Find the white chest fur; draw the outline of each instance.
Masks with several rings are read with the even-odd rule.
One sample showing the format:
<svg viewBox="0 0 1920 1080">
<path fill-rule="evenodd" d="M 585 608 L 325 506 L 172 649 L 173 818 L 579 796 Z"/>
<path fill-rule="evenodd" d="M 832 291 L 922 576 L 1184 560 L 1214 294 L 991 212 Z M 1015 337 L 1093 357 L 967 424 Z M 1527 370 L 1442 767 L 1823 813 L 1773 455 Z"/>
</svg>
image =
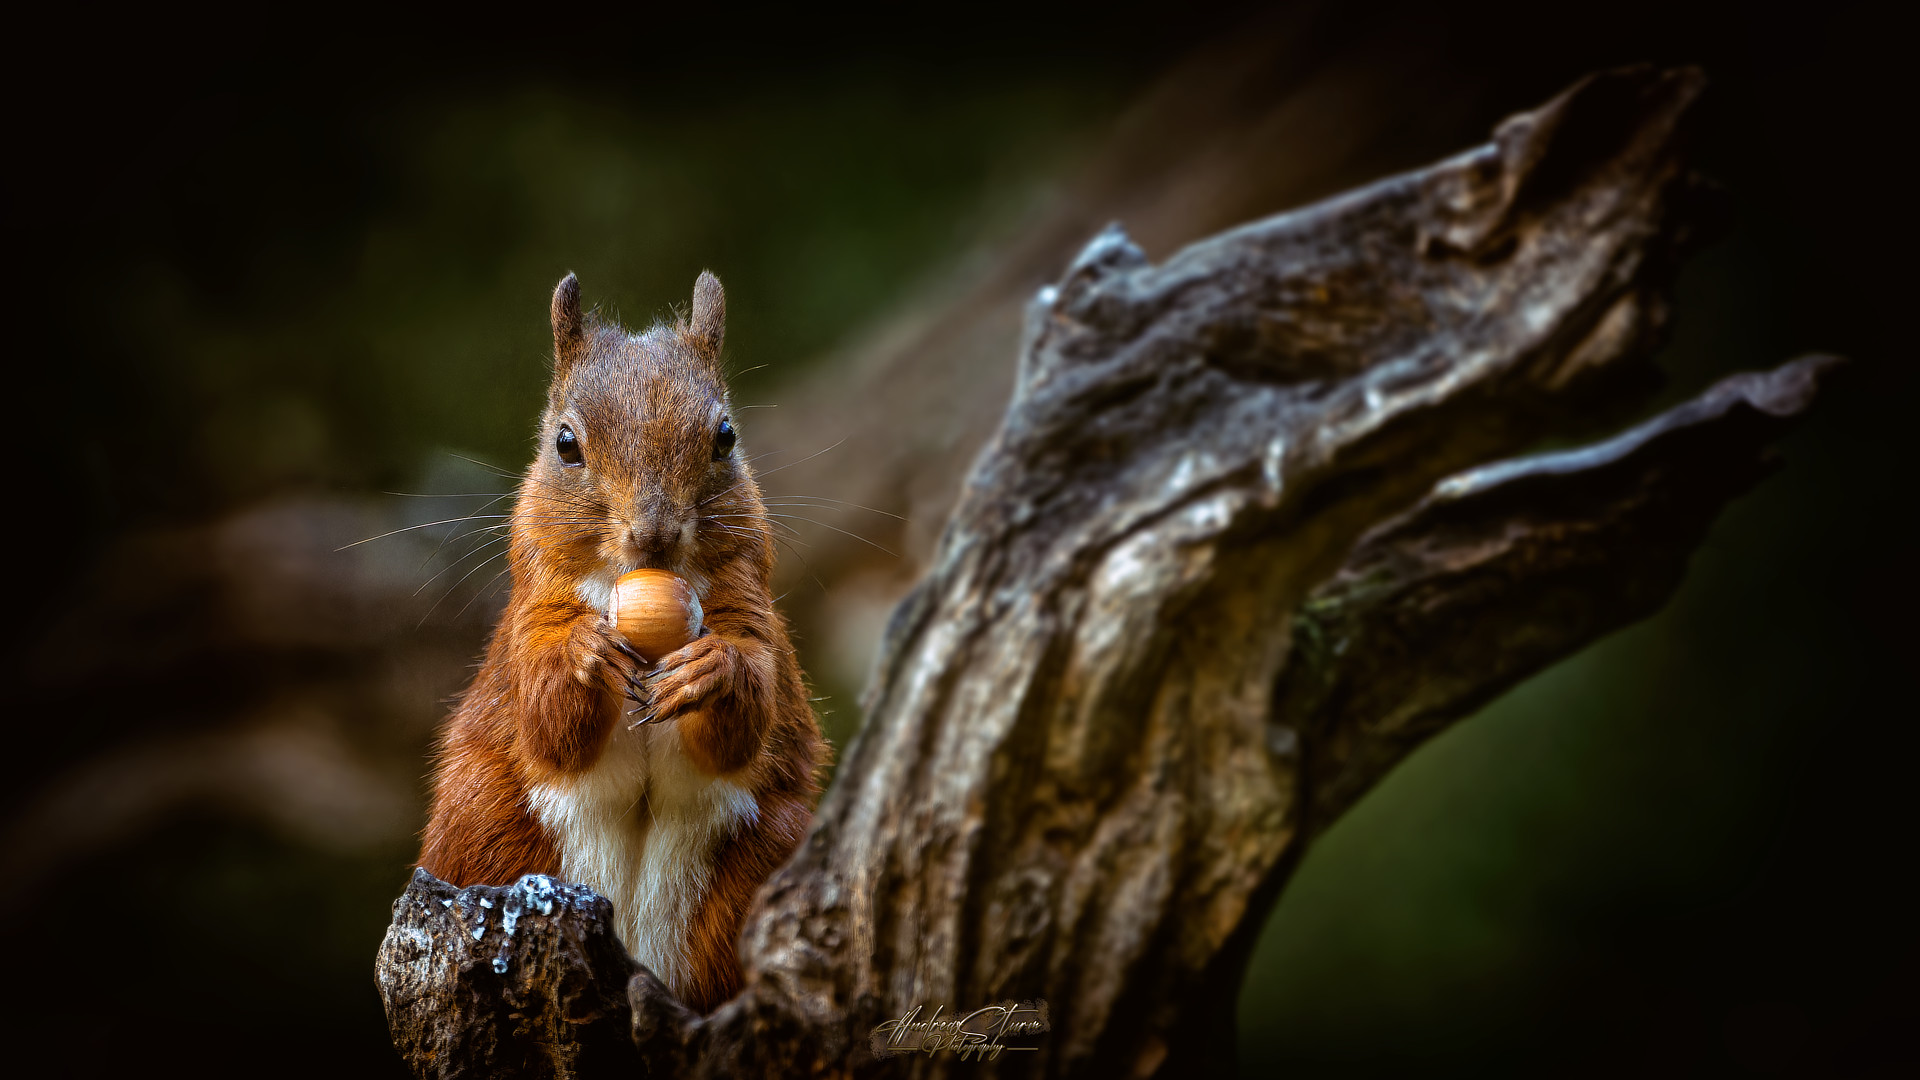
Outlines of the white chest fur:
<svg viewBox="0 0 1920 1080">
<path fill-rule="evenodd" d="M 754 822 L 758 806 L 750 793 L 739 785 L 704 774 L 692 765 L 681 750 L 679 733 L 671 723 L 628 730 L 620 723 L 594 768 L 567 780 L 535 786 L 530 797 L 535 815 L 558 841 L 564 878 L 589 885 L 613 902 L 617 930 L 628 951 L 678 993 L 687 975 L 688 926 L 709 883 L 716 848 L 736 829 Z"/>
</svg>

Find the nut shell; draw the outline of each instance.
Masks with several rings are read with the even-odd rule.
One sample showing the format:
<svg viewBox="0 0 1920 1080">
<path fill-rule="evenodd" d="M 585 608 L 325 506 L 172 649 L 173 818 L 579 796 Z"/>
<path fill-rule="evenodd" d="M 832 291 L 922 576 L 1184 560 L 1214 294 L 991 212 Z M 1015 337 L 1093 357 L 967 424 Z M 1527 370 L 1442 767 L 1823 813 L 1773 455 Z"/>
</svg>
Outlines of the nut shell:
<svg viewBox="0 0 1920 1080">
<path fill-rule="evenodd" d="M 666 570 L 642 569 L 628 573 L 616 581 L 609 604 L 608 617 L 636 651 L 650 661 L 656 661 L 680 648 L 700 635 L 704 616 L 698 596 L 686 580 Z"/>
</svg>

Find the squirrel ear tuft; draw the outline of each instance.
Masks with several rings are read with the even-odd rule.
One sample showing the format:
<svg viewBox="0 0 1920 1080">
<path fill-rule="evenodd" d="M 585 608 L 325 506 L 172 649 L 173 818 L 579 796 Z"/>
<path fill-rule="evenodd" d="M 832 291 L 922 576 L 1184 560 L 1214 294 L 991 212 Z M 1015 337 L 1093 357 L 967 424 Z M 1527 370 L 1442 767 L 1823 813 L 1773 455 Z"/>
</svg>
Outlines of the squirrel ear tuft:
<svg viewBox="0 0 1920 1080">
<path fill-rule="evenodd" d="M 563 374 L 579 357 L 584 347 L 583 322 L 580 310 L 579 286 L 575 275 L 569 271 L 557 284 L 551 297 L 551 324 L 554 337 L 555 369 L 556 375 Z"/>
<path fill-rule="evenodd" d="M 725 327 L 725 297 L 721 283 L 711 272 L 703 271 L 696 280 L 688 328 L 688 336 L 709 361 L 717 363 L 723 343 Z"/>
</svg>

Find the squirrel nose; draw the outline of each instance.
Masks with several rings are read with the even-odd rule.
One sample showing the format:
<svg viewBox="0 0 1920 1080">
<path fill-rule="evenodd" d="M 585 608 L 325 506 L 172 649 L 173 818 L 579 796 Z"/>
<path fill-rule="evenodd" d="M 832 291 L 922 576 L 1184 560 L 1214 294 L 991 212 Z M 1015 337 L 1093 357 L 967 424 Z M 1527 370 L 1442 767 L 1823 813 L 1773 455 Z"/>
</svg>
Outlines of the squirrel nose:
<svg viewBox="0 0 1920 1080">
<path fill-rule="evenodd" d="M 679 532 L 662 515 L 640 514 L 630 520 L 627 532 L 629 543 L 644 562 L 655 562 L 668 555 Z"/>
<path fill-rule="evenodd" d="M 671 561 L 683 544 L 690 541 L 690 532 L 684 526 L 691 523 L 687 513 L 663 492 L 639 492 L 635 497 L 627 516 L 629 542 L 643 564 L 659 567 Z"/>
</svg>

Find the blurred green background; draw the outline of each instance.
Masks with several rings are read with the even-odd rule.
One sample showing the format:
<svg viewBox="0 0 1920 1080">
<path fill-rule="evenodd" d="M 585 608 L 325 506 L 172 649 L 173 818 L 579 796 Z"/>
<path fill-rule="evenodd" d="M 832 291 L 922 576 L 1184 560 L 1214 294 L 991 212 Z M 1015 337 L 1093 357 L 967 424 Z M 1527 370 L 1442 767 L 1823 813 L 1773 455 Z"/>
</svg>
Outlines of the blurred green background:
<svg viewBox="0 0 1920 1080">
<path fill-rule="evenodd" d="M 1382 124 L 1371 142 L 1307 184 L 1318 195 L 1462 148 L 1593 67 L 1639 59 L 1703 64 L 1716 86 L 1700 162 L 1733 192 L 1734 227 L 1682 277 L 1667 399 L 1812 348 L 1854 355 L 1855 371 L 1783 450 L 1787 467 L 1723 516 L 1669 609 L 1538 676 L 1417 753 L 1316 845 L 1266 927 L 1240 1003 L 1244 1075 L 1906 1075 L 1914 1063 L 1916 939 L 1901 870 L 1911 856 L 1913 545 L 1906 530 L 1909 282 L 1894 34 L 1870 7 L 1833 4 L 1788 14 L 1637 3 L 1553 14 L 1523 6 L 1144 4 L 960 13 L 920 28 L 737 11 L 648 13 L 601 25 L 495 33 L 384 23 L 377 34 L 338 24 L 232 51 L 178 23 L 125 27 L 84 52 L 11 46 L 7 231 L 17 366 L 16 617 L 5 630 L 17 749 L 0 765 L 13 961 L 5 1011 L 15 1039 L 57 1049 L 59 1074 L 120 1074 L 157 1056 L 212 1074 L 398 1074 L 371 979 L 372 956 L 411 861 L 430 729 L 481 646 L 492 597 L 450 563 L 404 540 L 345 572 L 325 559 L 339 543 L 474 508 L 378 494 L 507 490 L 467 458 L 519 470 L 546 381 L 546 293 L 565 270 L 630 324 L 666 314 L 707 267 L 727 282 L 736 399 L 755 404 L 831 383 L 876 332 L 946 303 L 1076 192 L 1134 107 L 1189 56 L 1241 35 L 1285 34 L 1301 75 L 1363 61 L 1407 65 L 1401 100 L 1432 93 L 1431 120 Z M 857 727 L 858 671 L 809 656 L 837 742 Z M 353 600 L 312 585 L 347 575 Z"/>
</svg>

